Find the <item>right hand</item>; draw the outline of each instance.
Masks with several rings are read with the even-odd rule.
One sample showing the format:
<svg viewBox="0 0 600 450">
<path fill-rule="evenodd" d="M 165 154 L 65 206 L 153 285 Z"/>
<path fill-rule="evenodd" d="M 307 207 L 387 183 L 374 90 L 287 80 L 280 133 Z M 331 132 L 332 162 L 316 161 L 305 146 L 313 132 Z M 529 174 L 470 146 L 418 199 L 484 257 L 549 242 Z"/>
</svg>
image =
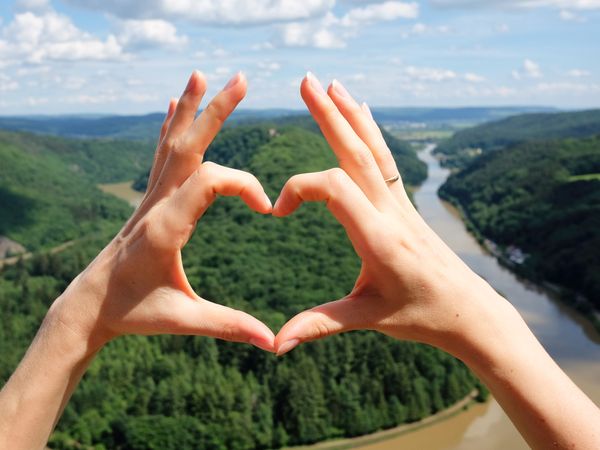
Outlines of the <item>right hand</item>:
<svg viewBox="0 0 600 450">
<path fill-rule="evenodd" d="M 362 268 L 352 292 L 342 299 L 318 306 L 295 316 L 277 334 L 275 344 L 278 354 L 283 354 L 300 343 L 351 330 L 364 329 L 376 330 L 396 338 L 418 341 L 438 346 L 456 355 L 460 353 L 460 346 L 469 339 L 480 335 L 481 331 L 473 329 L 496 314 L 498 305 L 507 303 L 484 281 L 472 271 L 435 233 L 422 219 L 410 201 L 400 180 L 389 184 L 384 181 L 399 174 L 394 159 L 366 105 L 359 106 L 339 83 L 334 81 L 326 93 L 313 75 L 309 74 L 302 82 L 301 95 L 339 160 L 341 166 L 324 172 L 296 175 L 286 183 L 272 213 L 280 217 L 289 215 L 305 201 L 325 201 L 328 208 L 344 227 L 362 262 Z"/>
</svg>

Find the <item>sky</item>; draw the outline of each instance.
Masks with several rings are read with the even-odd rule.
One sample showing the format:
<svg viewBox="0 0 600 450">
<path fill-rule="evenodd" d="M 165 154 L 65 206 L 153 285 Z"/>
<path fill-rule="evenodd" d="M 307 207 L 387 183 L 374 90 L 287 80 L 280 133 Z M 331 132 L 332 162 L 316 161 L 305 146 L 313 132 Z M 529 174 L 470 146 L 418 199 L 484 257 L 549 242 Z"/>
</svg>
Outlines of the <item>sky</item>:
<svg viewBox="0 0 600 450">
<path fill-rule="evenodd" d="M 239 69 L 248 77 L 249 90 L 243 108 L 302 108 L 298 83 L 309 69 L 325 84 L 336 77 L 360 100 L 375 106 L 469 106 L 534 105 L 574 109 L 600 107 L 600 0 L 431 0 L 411 1 L 317 0 L 2 0 L 0 7 L 0 115 L 101 113 L 138 114 L 165 110 L 170 97 L 178 97 L 193 69 L 201 70 L 208 79 L 210 96 L 223 86 Z"/>
</svg>

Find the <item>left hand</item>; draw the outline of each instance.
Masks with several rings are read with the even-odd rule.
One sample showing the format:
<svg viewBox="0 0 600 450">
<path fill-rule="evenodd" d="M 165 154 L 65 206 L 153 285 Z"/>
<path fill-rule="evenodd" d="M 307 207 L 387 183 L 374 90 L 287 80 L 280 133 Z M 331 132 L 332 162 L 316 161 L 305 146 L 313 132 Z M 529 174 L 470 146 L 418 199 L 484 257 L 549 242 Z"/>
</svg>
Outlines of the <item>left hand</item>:
<svg viewBox="0 0 600 450">
<path fill-rule="evenodd" d="M 205 300 L 196 295 L 186 277 L 182 263 L 181 250 L 189 240 L 199 220 L 218 195 L 239 196 L 252 209 L 261 213 L 270 213 L 271 204 L 258 180 L 248 173 L 203 162 L 204 153 L 226 119 L 246 94 L 246 80 L 241 73 L 237 74 L 195 120 L 197 109 L 206 90 L 206 81 L 199 72 L 193 72 L 186 89 L 178 102 L 172 100 L 162 128 L 146 193 L 142 203 L 122 230 L 52 306 L 49 316 L 88 341 L 93 348 L 98 348 L 114 337 L 127 334 L 185 334 L 209 336 L 232 341 L 249 343 L 268 351 L 274 350 L 274 336 L 269 328 L 251 315 Z"/>
</svg>

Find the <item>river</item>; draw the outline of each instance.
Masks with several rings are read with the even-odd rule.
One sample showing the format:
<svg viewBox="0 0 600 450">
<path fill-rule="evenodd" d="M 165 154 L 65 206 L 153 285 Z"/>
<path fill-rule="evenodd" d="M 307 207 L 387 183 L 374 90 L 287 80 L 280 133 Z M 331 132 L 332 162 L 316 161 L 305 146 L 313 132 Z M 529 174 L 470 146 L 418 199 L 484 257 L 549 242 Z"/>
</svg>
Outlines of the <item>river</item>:
<svg viewBox="0 0 600 450">
<path fill-rule="evenodd" d="M 433 146 L 429 146 L 418 155 L 428 166 L 428 179 L 415 193 L 415 201 L 421 214 L 428 223 L 450 246 L 472 268 L 508 299 L 518 309 L 543 345 L 567 373 L 596 403 L 600 405 L 600 334 L 582 317 L 527 281 L 519 278 L 497 262 L 468 232 L 456 209 L 439 199 L 436 192 L 449 175 L 449 171 L 441 167 L 431 153 Z M 528 447 L 498 404 L 493 399 L 485 404 L 475 405 L 465 412 L 438 423 L 401 436 L 373 444 L 357 447 L 363 450 L 431 449 L 436 450 L 527 449 Z"/>
</svg>

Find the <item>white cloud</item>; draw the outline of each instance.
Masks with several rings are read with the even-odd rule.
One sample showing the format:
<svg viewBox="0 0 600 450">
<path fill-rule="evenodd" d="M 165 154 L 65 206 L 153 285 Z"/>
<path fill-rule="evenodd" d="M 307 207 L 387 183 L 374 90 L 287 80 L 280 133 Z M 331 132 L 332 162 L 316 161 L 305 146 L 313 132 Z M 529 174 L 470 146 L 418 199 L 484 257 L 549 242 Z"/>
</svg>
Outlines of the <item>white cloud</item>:
<svg viewBox="0 0 600 450">
<path fill-rule="evenodd" d="M 542 72 L 541 72 L 539 64 L 529 59 L 526 59 L 523 64 L 523 67 L 526 75 L 531 78 L 538 78 L 542 77 Z"/>
<path fill-rule="evenodd" d="M 197 23 L 239 25 L 253 25 L 286 21 L 305 20 L 320 16 L 331 10 L 335 4 L 335 0 L 227 0 L 214 1 L 176 0 L 149 0 L 140 5 L 139 0 L 64 0 L 77 7 L 105 12 L 121 18 L 148 19 L 172 19 L 192 21 Z"/>
<path fill-rule="evenodd" d="M 440 69 L 423 67 L 407 66 L 404 71 L 405 75 L 414 80 L 423 81 L 429 81 L 440 82 L 445 81 L 452 80 L 457 78 L 457 74 L 453 71 L 445 69 Z"/>
<path fill-rule="evenodd" d="M 283 45 L 291 47 L 312 47 L 326 49 L 345 48 L 347 39 L 356 35 L 364 27 L 381 21 L 393 21 L 399 19 L 413 19 L 419 16 L 419 7 L 417 3 L 409 3 L 398 1 L 387 1 L 383 3 L 371 4 L 366 6 L 352 9 L 341 17 L 335 16 L 332 12 L 328 12 L 325 16 L 318 20 L 295 22 L 283 25 L 280 29 L 280 40 Z"/>
<path fill-rule="evenodd" d="M 188 42 L 188 37 L 178 35 L 176 27 L 172 24 L 163 20 L 124 20 L 117 23 L 120 30 L 117 38 L 120 44 L 127 48 L 142 48 L 158 46 L 172 47 L 184 45 Z"/>
<path fill-rule="evenodd" d="M 115 36 L 111 34 L 104 40 L 99 39 L 77 28 L 68 17 L 51 11 L 40 15 L 29 12 L 16 14 L 12 22 L 2 29 L 0 41 L 0 58 L 24 61 L 31 63 L 41 63 L 45 61 L 68 60 L 112 60 L 122 58 L 124 54 L 122 47 Z"/>
<path fill-rule="evenodd" d="M 522 71 L 516 70 L 512 70 L 512 77 L 516 80 L 520 80 L 526 77 L 529 78 L 539 78 L 544 77 L 541 70 L 539 64 L 535 62 L 530 59 L 525 59 L 522 67 Z"/>
<path fill-rule="evenodd" d="M 569 71 L 568 70 L 567 75 L 574 78 L 578 78 L 587 77 L 591 75 L 590 71 L 579 69 L 573 69 Z"/>
<path fill-rule="evenodd" d="M 480 83 L 484 81 L 485 81 L 485 77 L 479 75 L 474 73 L 467 73 L 464 75 L 464 79 L 469 82 L 472 83 Z"/>
<path fill-rule="evenodd" d="M 342 48 L 346 45 L 341 35 L 332 28 L 336 27 L 338 20 L 331 12 L 325 18 L 319 21 L 298 22 L 287 24 L 281 28 L 281 41 L 283 45 L 290 47 L 312 47 L 326 49 Z"/>
<path fill-rule="evenodd" d="M 397 20 L 401 18 L 406 19 L 414 19 L 418 17 L 419 13 L 419 5 L 416 3 L 408 3 L 397 1 L 388 1 L 378 4 L 370 4 L 365 7 L 352 9 L 341 18 L 340 22 L 342 26 L 356 27 L 363 26 L 374 22 L 389 21 Z"/>
</svg>

